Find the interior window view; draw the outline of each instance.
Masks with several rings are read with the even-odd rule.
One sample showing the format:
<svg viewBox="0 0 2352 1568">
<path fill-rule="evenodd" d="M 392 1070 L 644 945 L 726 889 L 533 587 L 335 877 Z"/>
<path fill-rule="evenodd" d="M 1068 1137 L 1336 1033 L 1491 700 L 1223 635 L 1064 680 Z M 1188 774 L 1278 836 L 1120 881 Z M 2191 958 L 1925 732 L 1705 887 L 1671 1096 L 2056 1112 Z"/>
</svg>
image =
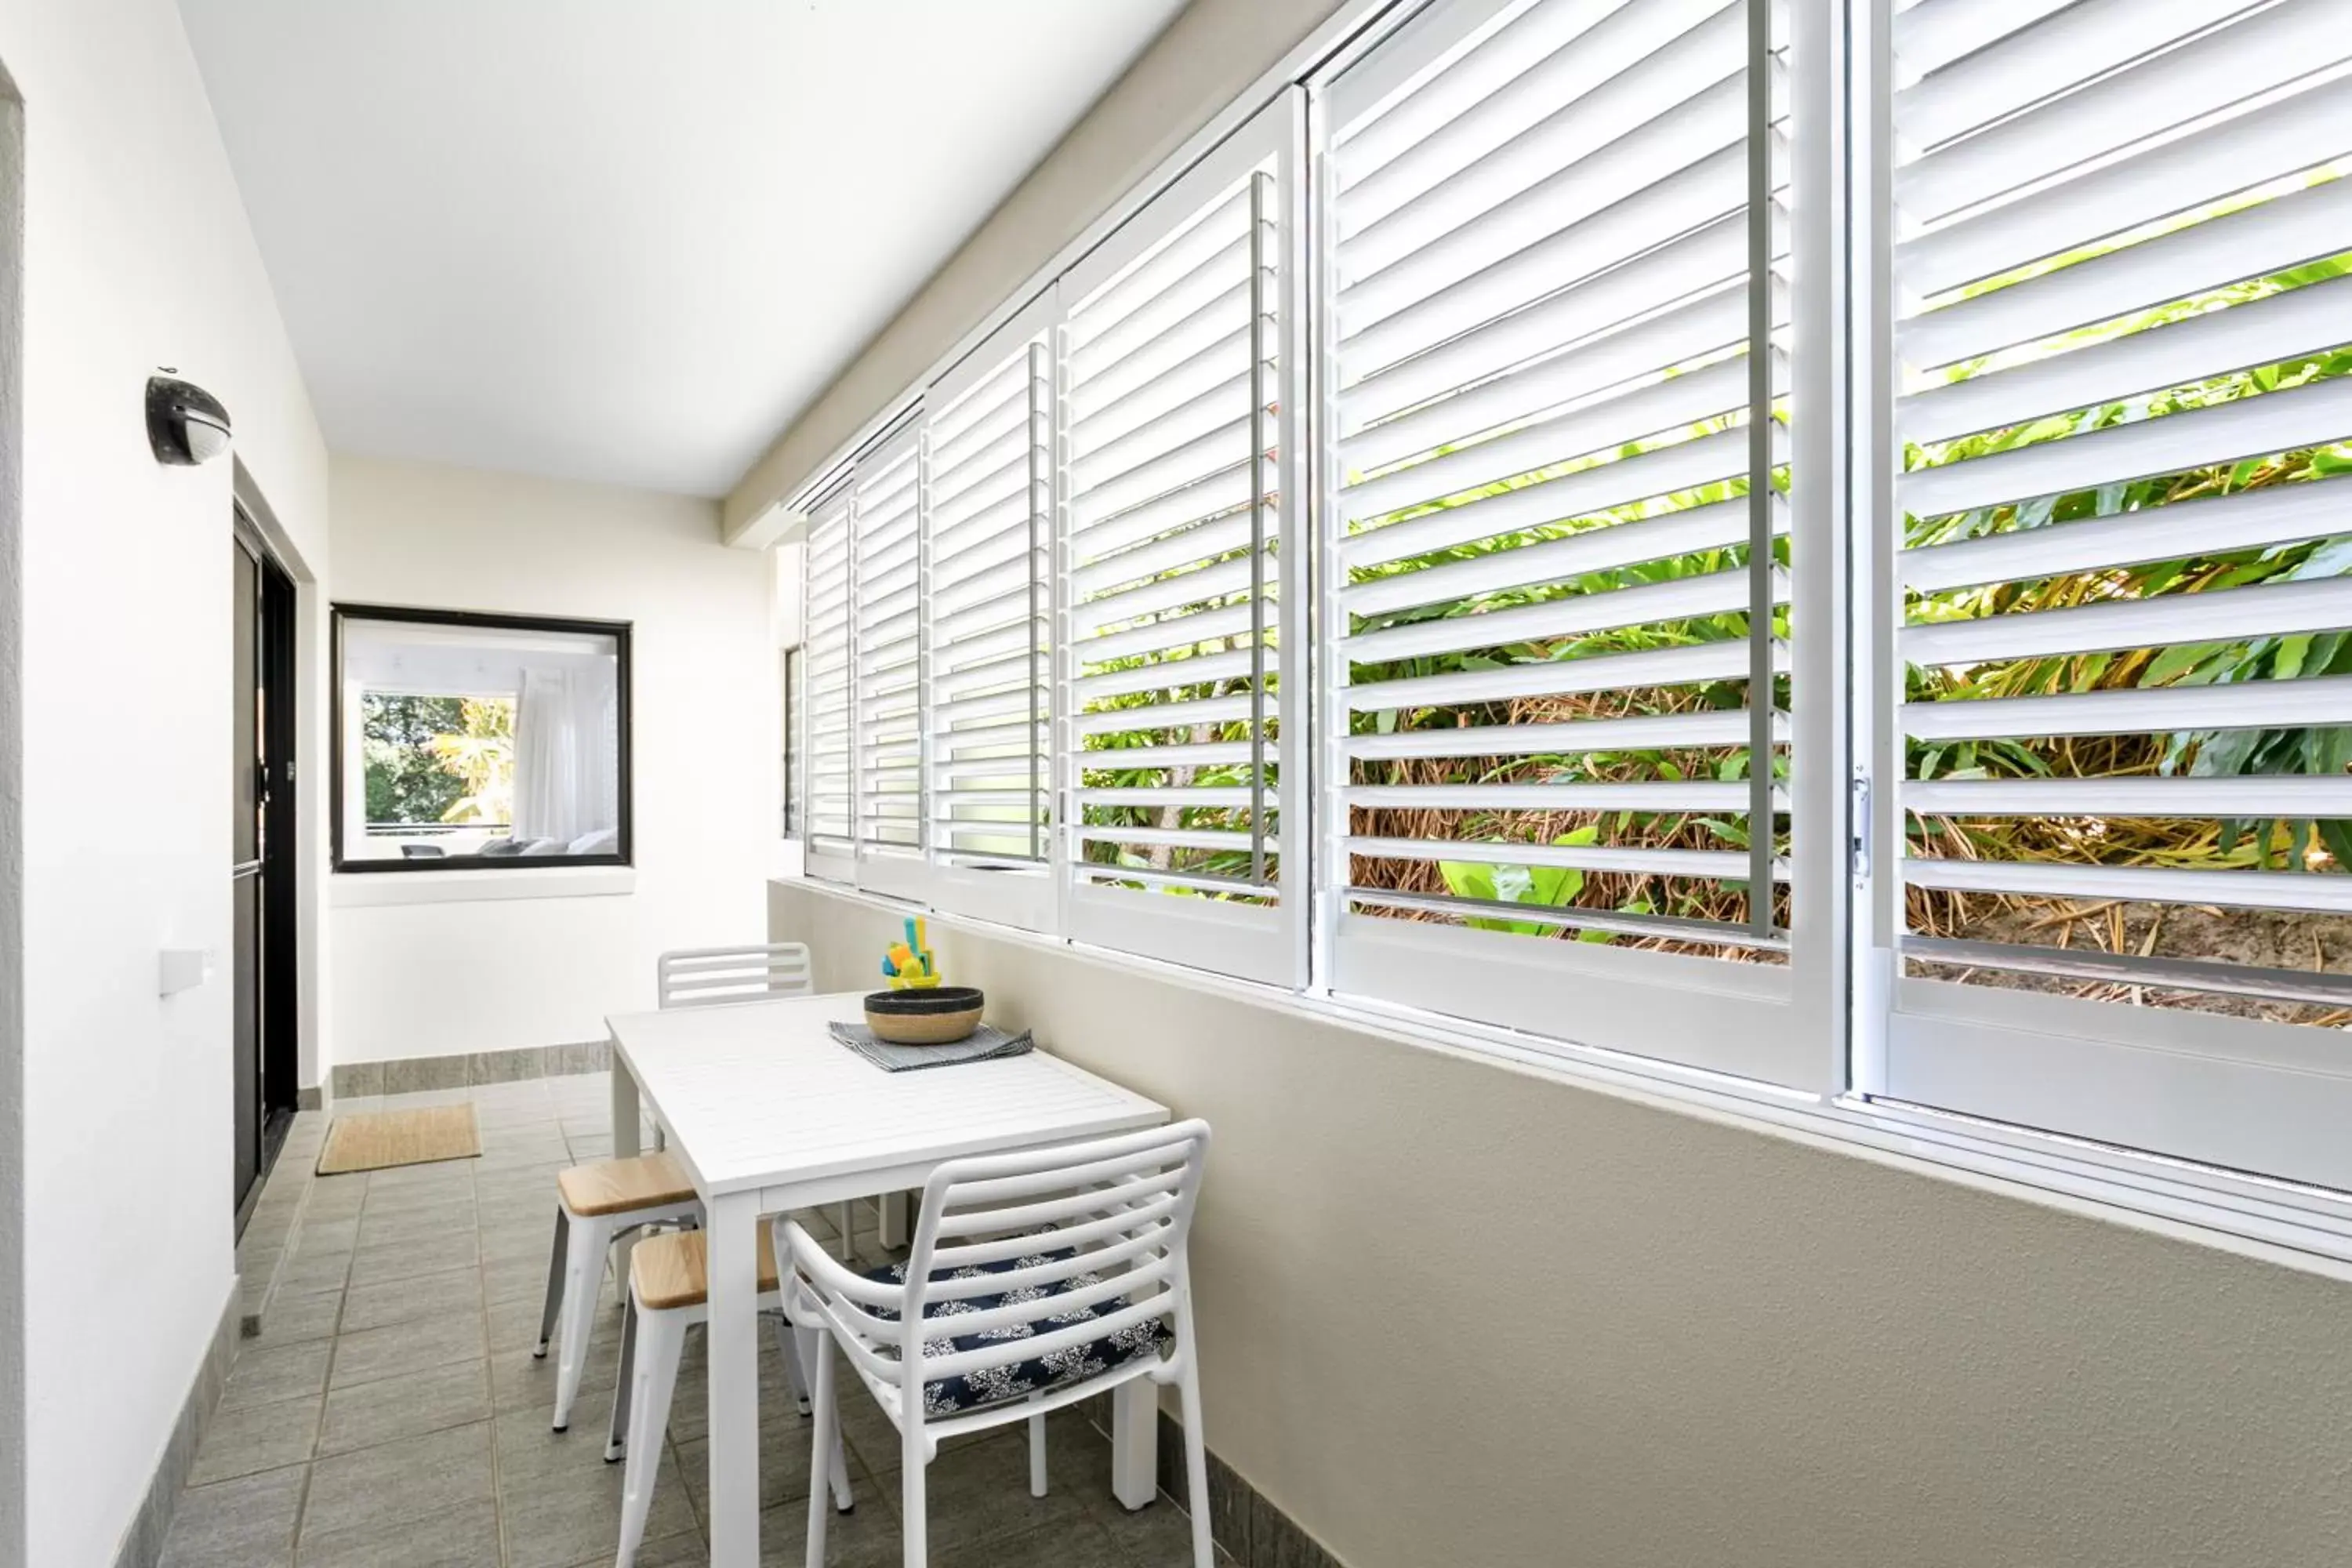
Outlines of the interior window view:
<svg viewBox="0 0 2352 1568">
<path fill-rule="evenodd" d="M 14 0 L 0 8 L 0 1568 L 2347 1568 L 2352 1542 L 2352 0 Z"/>
<path fill-rule="evenodd" d="M 446 870 L 499 861 L 626 859 L 623 758 L 626 751 L 626 629 L 580 630 L 572 623 L 480 616 L 456 619 L 337 607 L 338 693 L 341 706 L 339 870 L 384 869 L 418 865 Z"/>
</svg>

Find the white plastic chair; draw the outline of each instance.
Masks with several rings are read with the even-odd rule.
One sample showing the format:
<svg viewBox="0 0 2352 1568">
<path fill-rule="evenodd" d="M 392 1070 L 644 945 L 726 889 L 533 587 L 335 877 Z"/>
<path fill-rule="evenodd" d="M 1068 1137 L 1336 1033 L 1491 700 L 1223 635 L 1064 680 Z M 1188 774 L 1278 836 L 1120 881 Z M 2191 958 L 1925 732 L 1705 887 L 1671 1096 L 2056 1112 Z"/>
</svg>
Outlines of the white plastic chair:
<svg viewBox="0 0 2352 1568">
<path fill-rule="evenodd" d="M 632 1568 L 647 1521 L 686 1332 L 708 1319 L 707 1247 L 704 1234 L 695 1231 L 650 1237 L 640 1244 L 632 1256 L 621 1361 L 604 1458 L 626 1459 L 616 1568 Z M 773 1312 L 778 1307 L 777 1273 L 768 1232 L 762 1231 L 757 1261 L 760 1310 Z M 829 1446 L 828 1474 L 836 1506 L 845 1513 L 854 1506 L 844 1447 L 836 1431 Z M 801 1388 L 796 1334 L 779 1323 L 778 1342 L 793 1389 Z M 827 1489 L 811 1489 L 821 1499 Z"/>
<path fill-rule="evenodd" d="M 944 1438 L 1016 1421 L 1029 1422 L 1032 1495 L 1045 1495 L 1045 1414 L 1140 1377 L 1178 1387 L 1182 1413 L 1195 1568 L 1213 1568 L 1187 1245 L 1210 1131 L 1204 1121 L 1194 1121 L 1074 1146 L 950 1161 L 927 1183 L 908 1261 L 875 1278 L 847 1269 L 788 1217 L 775 1221 L 785 1312 L 795 1324 L 825 1331 L 812 1369 L 814 1457 L 828 1452 L 836 1428 L 833 1343 L 901 1433 L 903 1520 L 906 1568 L 927 1568 L 926 1469 Z M 812 1495 L 805 1563 L 824 1563 L 827 1517 L 821 1495 Z"/>
<path fill-rule="evenodd" d="M 755 945 L 679 950 L 662 953 L 657 962 L 659 1007 L 663 1009 L 771 1000 L 777 996 L 811 994 L 814 987 L 811 952 L 805 943 L 788 942 Z"/>
<path fill-rule="evenodd" d="M 805 943 L 785 942 L 757 945 L 677 950 L 661 954 L 657 961 L 658 999 L 661 1009 L 764 1001 L 814 993 L 812 952 Z M 854 1236 L 852 1205 L 844 1202 L 836 1212 L 845 1257 L 850 1254 Z"/>
</svg>

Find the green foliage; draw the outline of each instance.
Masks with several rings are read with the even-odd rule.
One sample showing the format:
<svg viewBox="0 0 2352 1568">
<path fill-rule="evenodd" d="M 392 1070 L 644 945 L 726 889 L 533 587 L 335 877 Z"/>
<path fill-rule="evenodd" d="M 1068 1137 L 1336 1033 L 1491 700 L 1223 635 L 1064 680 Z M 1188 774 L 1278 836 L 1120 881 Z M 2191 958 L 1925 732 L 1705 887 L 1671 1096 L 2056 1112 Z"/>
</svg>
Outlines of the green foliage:
<svg viewBox="0 0 2352 1568">
<path fill-rule="evenodd" d="M 1457 897 L 1492 902 L 1524 903 L 1559 909 L 1574 907 L 1586 881 L 1585 871 L 1573 868 L 1506 865 L 1444 861 L 1438 868 L 1449 890 Z M 1531 935 L 1546 934 L 1559 929 L 1550 924 L 1474 916 L 1464 922 L 1473 928 Z M 1551 840 L 1559 846 L 1590 846 L 1597 839 L 1598 825 L 1587 825 Z M 1581 939 L 1607 942 L 1609 932 L 1586 931 Z"/>
<path fill-rule="evenodd" d="M 366 693 L 362 700 L 362 747 L 364 769 L 365 807 L 367 821 L 419 824 L 438 823 L 466 792 L 465 780 L 445 767 L 431 749 L 436 737 L 462 728 L 461 699 Z"/>
<path fill-rule="evenodd" d="M 362 743 L 367 821 L 382 824 L 503 823 L 510 820 L 513 774 L 512 737 L 513 703 L 509 700 L 368 693 L 362 698 Z"/>
</svg>

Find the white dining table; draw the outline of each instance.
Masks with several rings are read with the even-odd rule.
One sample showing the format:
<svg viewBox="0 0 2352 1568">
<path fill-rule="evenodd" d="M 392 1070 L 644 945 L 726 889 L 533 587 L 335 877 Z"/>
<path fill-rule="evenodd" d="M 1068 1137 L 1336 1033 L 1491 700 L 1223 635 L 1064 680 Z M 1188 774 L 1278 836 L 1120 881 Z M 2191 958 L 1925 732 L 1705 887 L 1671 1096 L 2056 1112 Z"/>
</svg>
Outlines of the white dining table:
<svg viewBox="0 0 2352 1568">
<path fill-rule="evenodd" d="M 862 1021 L 862 994 L 830 994 L 609 1016 L 614 1155 L 639 1152 L 641 1110 L 649 1107 L 705 1205 L 708 1254 L 709 1525 L 713 1568 L 751 1568 L 759 1562 L 757 1233 L 764 1215 L 920 1188 L 938 1164 L 959 1156 L 1058 1143 L 1165 1123 L 1168 1109 L 1045 1052 L 898 1073 L 885 1072 L 830 1037 L 831 1023 Z M 1156 1494 L 1157 1384 L 1136 1378 L 1116 1391 L 1113 1412 L 1113 1492 L 1128 1509 L 1144 1507 Z"/>
</svg>

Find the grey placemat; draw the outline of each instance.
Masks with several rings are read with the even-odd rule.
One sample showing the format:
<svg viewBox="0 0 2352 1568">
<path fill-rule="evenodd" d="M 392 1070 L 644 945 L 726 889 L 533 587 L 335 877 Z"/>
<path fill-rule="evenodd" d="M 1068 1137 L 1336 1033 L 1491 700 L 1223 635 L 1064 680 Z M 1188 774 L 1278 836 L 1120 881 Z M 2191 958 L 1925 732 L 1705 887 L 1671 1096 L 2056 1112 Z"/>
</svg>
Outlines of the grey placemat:
<svg viewBox="0 0 2352 1568">
<path fill-rule="evenodd" d="M 939 1067 L 1019 1055 L 1033 1050 L 1034 1042 L 1029 1030 L 1013 1036 L 984 1023 L 964 1040 L 940 1045 L 912 1046 L 882 1041 L 865 1025 L 836 1022 L 828 1025 L 832 1035 L 838 1041 L 883 1070 L 893 1072 Z"/>
</svg>

